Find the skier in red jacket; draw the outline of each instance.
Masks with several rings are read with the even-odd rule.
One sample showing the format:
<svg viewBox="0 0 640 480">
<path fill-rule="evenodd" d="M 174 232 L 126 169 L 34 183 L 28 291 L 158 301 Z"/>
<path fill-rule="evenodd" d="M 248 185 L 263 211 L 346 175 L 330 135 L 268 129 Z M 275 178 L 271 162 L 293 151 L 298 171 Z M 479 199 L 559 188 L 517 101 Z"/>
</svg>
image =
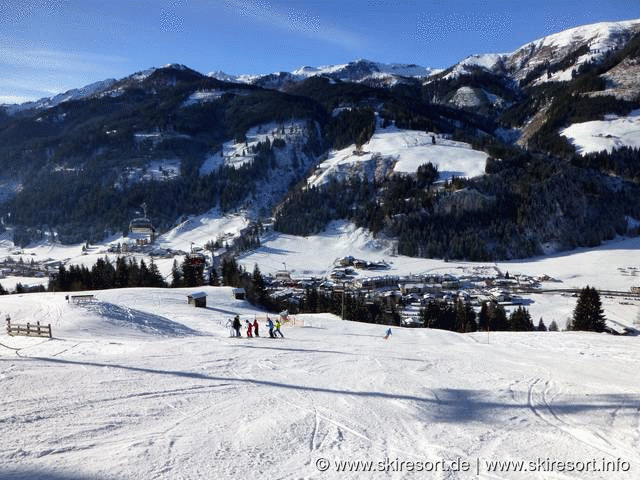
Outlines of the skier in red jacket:
<svg viewBox="0 0 640 480">
<path fill-rule="evenodd" d="M 252 337 L 252 334 L 253 324 L 247 320 L 246 322 L 247 328 L 247 337 Z"/>
</svg>

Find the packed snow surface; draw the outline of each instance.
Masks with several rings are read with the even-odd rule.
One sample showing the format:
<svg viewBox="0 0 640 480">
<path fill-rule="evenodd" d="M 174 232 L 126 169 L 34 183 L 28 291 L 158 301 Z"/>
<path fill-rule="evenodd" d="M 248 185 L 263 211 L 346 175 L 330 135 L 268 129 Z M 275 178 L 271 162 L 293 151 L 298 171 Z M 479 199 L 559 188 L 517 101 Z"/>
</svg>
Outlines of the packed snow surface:
<svg viewBox="0 0 640 480">
<path fill-rule="evenodd" d="M 0 477 L 10 479 L 152 479 L 205 478 L 228 479 L 263 478 L 299 479 L 344 478 L 548 479 L 552 478 L 635 479 L 640 461 L 640 411 L 638 338 L 584 333 L 495 333 L 459 334 L 437 330 L 393 328 L 391 338 L 384 340 L 385 326 L 351 323 L 326 314 L 302 315 L 283 326 L 284 339 L 266 339 L 265 314 L 232 297 L 231 288 L 206 287 L 208 308 L 194 308 L 186 303 L 187 289 L 131 289 L 96 292 L 93 304 L 68 304 L 62 292 L 0 297 L 0 309 L 15 322 L 51 323 L 54 339 L 0 336 L 0 436 Z M 244 320 L 259 318 L 260 338 L 230 338 L 226 322 L 237 313 Z M 490 471 L 493 461 L 524 462 L 525 472 Z M 346 461 L 367 462 L 378 472 L 349 470 Z M 583 471 L 560 471 L 560 462 L 571 462 Z M 461 471 L 442 472 L 443 465 Z"/>
<path fill-rule="evenodd" d="M 591 121 L 571 125 L 560 132 L 560 134 L 568 138 L 574 146 L 576 146 L 580 154 L 585 154 L 602 151 L 610 152 L 621 147 L 627 147 L 640 148 L 640 110 L 635 110 L 629 115 L 625 117 L 610 115 L 604 120 Z"/>
</svg>

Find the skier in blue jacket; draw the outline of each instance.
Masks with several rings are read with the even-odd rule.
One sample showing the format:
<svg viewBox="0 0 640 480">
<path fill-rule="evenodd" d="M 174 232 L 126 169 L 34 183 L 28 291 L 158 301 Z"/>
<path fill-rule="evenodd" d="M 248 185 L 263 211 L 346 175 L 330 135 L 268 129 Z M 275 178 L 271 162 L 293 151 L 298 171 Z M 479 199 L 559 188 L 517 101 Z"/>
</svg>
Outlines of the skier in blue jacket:
<svg viewBox="0 0 640 480">
<path fill-rule="evenodd" d="M 268 316 L 267 318 L 267 326 L 269 330 L 269 335 L 271 338 L 275 338 L 275 335 L 273 330 L 274 328 L 274 324 L 270 318 Z"/>
</svg>

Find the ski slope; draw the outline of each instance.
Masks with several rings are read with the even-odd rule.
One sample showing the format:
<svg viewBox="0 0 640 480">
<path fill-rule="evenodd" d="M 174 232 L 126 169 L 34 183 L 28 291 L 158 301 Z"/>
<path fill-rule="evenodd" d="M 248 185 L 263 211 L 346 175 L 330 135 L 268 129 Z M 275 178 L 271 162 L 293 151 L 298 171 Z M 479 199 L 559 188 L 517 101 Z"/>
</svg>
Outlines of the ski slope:
<svg viewBox="0 0 640 480">
<path fill-rule="evenodd" d="M 96 303 L 85 306 L 68 304 L 61 292 L 0 297 L 0 309 L 16 322 L 30 320 L 53 324 L 54 340 L 0 335 L 0 479 L 243 479 L 248 478 L 313 479 L 383 478 L 494 479 L 547 479 L 552 478 L 635 479 L 640 461 L 640 414 L 638 338 L 581 333 L 487 333 L 464 335 L 444 331 L 394 328 L 390 340 L 383 340 L 384 326 L 344 322 L 330 315 L 304 315 L 296 320 L 305 327 L 284 325 L 285 340 L 275 340 L 262 338 L 230 338 L 225 323 L 236 311 L 243 320 L 264 316 L 244 302 L 233 300 L 230 289 L 207 287 L 208 309 L 196 309 L 186 304 L 188 290 L 134 289 L 95 292 Z M 630 466 L 630 471 L 600 472 L 489 472 L 489 461 L 558 462 L 590 462 L 599 467 L 603 460 Z M 469 462 L 469 471 L 408 472 L 407 462 Z M 337 471 L 341 461 L 370 461 L 387 472 Z"/>
</svg>

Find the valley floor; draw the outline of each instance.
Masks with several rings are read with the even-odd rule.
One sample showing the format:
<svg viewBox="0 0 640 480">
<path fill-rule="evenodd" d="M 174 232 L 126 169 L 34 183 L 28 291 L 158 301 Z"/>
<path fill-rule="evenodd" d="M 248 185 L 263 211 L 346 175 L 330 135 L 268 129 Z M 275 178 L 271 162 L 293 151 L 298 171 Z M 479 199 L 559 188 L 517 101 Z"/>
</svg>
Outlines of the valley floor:
<svg viewBox="0 0 640 480">
<path fill-rule="evenodd" d="M 0 336 L 0 477 L 15 479 L 143 479 L 244 478 L 295 479 L 337 478 L 636 479 L 640 468 L 640 361 L 637 338 L 572 332 L 461 334 L 435 330 L 394 328 L 390 340 L 383 340 L 386 326 L 348 323 L 330 315 L 300 315 L 295 325 L 284 325 L 285 340 L 268 339 L 261 320 L 261 338 L 230 338 L 226 322 L 237 312 L 242 320 L 266 317 L 246 303 L 233 299 L 230 288 L 205 287 L 209 307 L 197 309 L 186 304 L 188 290 L 134 289 L 95 292 L 94 304 L 70 305 L 60 293 L 1 296 L 0 310 L 15 322 L 38 321 L 52 324 L 54 339 Z M 521 471 L 492 471 L 491 461 L 522 462 L 502 466 Z"/>
</svg>

